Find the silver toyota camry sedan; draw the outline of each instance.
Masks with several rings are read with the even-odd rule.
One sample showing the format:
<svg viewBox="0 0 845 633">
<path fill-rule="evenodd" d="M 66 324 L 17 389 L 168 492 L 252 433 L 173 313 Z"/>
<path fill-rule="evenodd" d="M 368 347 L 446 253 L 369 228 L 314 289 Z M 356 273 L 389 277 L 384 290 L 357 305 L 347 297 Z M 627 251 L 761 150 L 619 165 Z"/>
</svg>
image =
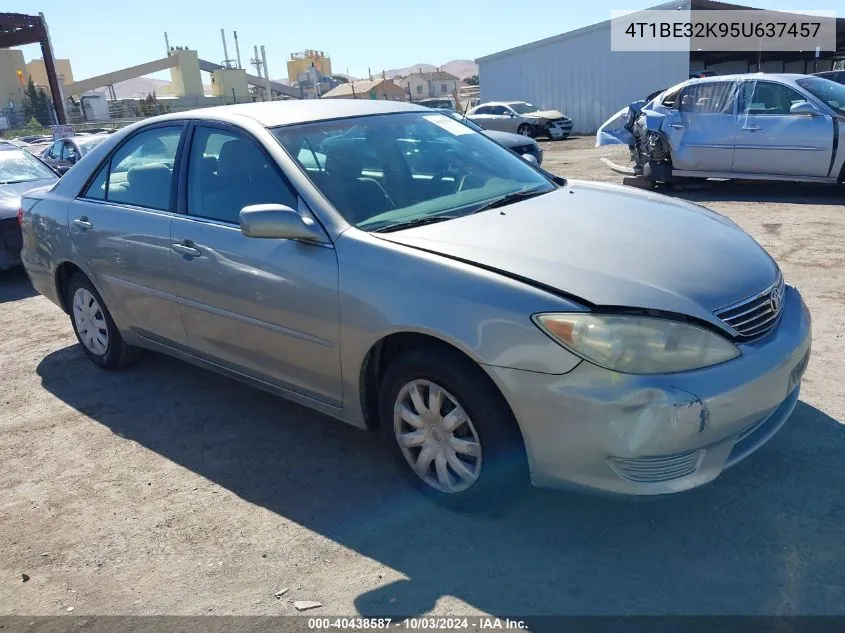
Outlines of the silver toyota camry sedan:
<svg viewBox="0 0 845 633">
<path fill-rule="evenodd" d="M 704 207 L 648 192 L 554 177 L 450 117 L 420 106 L 379 101 L 313 100 L 227 106 L 148 119 L 114 134 L 85 157 L 55 185 L 31 191 L 22 199 L 23 261 L 35 288 L 67 312 L 80 343 L 92 362 L 111 370 L 133 361 L 142 348 L 162 352 L 254 384 L 353 425 L 381 433 L 412 482 L 438 500 L 457 509 L 480 508 L 507 498 L 527 481 L 543 486 L 569 486 L 634 495 L 670 494 L 705 484 L 759 448 L 787 421 L 796 404 L 811 345 L 811 317 L 798 291 L 786 283 L 774 259 L 732 221 Z"/>
</svg>

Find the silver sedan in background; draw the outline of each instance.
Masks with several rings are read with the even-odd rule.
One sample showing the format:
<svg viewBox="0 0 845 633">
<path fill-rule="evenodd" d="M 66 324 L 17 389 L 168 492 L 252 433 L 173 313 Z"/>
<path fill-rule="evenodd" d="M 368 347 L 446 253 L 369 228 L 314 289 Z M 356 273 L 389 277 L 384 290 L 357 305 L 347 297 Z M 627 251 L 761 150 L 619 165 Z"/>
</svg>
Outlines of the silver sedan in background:
<svg viewBox="0 0 845 633">
<path fill-rule="evenodd" d="M 23 261 L 36 289 L 66 311 L 87 357 L 108 370 L 127 365 L 146 347 L 244 380 L 357 426 L 380 432 L 411 481 L 440 502 L 459 509 L 479 508 L 506 499 L 528 481 L 545 486 L 574 486 L 633 495 L 667 494 L 705 484 L 764 444 L 786 422 L 795 407 L 810 351 L 811 317 L 798 291 L 786 283 L 776 262 L 735 223 L 701 206 L 637 190 L 552 177 L 456 120 L 423 107 L 386 101 L 324 100 L 226 106 L 153 118 L 130 126 L 97 146 L 55 185 L 30 192 L 22 199 Z"/>
</svg>

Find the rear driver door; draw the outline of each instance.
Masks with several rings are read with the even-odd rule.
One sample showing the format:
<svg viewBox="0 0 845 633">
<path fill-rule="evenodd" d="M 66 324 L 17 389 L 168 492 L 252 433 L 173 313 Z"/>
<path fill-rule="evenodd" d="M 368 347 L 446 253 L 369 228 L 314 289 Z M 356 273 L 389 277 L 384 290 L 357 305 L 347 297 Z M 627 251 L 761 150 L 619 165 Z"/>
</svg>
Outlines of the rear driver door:
<svg viewBox="0 0 845 633">
<path fill-rule="evenodd" d="M 184 126 L 180 121 L 143 128 L 128 138 L 104 162 L 80 196 L 71 202 L 68 209 L 69 230 L 74 244 L 84 260 L 93 282 L 102 295 L 119 328 L 131 330 L 140 336 L 169 346 L 185 344 L 186 337 L 174 291 L 171 265 L 170 226 L 175 204 L 176 182 L 174 171 L 180 149 Z"/>
</svg>

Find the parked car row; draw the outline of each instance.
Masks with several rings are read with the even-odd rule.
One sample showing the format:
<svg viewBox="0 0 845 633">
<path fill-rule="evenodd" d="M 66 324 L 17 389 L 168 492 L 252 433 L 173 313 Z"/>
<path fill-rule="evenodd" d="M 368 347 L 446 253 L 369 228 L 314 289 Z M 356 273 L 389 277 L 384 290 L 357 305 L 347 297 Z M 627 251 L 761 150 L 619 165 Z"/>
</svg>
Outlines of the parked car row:
<svg viewBox="0 0 845 633">
<path fill-rule="evenodd" d="M 845 120 L 845 86 L 821 75 L 775 74 L 757 74 L 715 76 L 691 79 L 623 108 L 598 129 L 596 145 L 624 144 L 629 146 L 633 168 L 629 172 L 653 182 L 671 183 L 690 178 L 711 178 L 757 180 L 781 180 L 836 183 L 845 181 L 845 146 L 841 141 L 841 129 Z M 629 171 L 625 167 L 613 166 L 618 171 Z"/>
<path fill-rule="evenodd" d="M 570 181 L 549 173 L 451 115 L 407 103 L 361 100 L 318 100 L 241 104 L 165 115 L 134 124 L 98 144 L 54 185 L 27 191 L 21 200 L 22 259 L 35 289 L 64 310 L 89 360 L 109 370 L 125 366 L 149 348 L 235 377 L 382 436 L 411 482 L 441 503 L 464 510 L 504 501 L 529 481 L 541 486 L 572 486 L 632 495 L 665 495 L 706 484 L 759 448 L 785 424 L 797 403 L 811 345 L 811 318 L 798 290 L 787 285 L 775 260 L 730 219 L 690 202 L 614 185 Z"/>
</svg>

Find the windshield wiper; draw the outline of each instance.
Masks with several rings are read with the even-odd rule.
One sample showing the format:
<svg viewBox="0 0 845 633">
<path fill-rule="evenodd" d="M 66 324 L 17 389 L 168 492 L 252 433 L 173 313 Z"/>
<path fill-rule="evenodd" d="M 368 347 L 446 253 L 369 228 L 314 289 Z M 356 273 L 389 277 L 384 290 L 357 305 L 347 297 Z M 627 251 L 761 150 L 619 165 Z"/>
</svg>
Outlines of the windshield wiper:
<svg viewBox="0 0 845 633">
<path fill-rule="evenodd" d="M 434 216 L 422 217 L 410 220 L 390 224 L 371 231 L 372 233 L 384 232 L 388 232 L 416 227 L 440 222 L 455 219 L 459 216 L 446 216 L 440 215 L 438 216 Z"/>
<path fill-rule="evenodd" d="M 533 189 L 525 189 L 510 193 L 494 199 L 478 208 L 471 213 L 473 214 L 496 208 L 506 206 L 515 202 L 538 196 L 554 190 L 552 189 L 531 188 Z"/>
<path fill-rule="evenodd" d="M 20 184 L 21 183 L 31 182 L 33 180 L 31 179 L 25 179 L 19 180 L 21 179 L 17 180 L 8 180 L 0 181 L 0 185 Z"/>
</svg>

